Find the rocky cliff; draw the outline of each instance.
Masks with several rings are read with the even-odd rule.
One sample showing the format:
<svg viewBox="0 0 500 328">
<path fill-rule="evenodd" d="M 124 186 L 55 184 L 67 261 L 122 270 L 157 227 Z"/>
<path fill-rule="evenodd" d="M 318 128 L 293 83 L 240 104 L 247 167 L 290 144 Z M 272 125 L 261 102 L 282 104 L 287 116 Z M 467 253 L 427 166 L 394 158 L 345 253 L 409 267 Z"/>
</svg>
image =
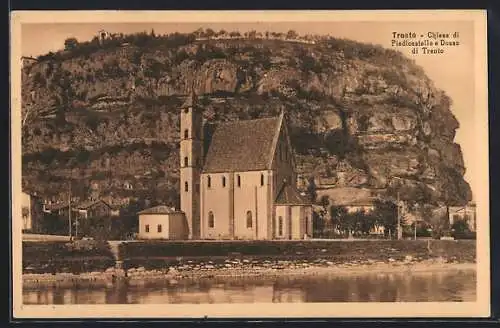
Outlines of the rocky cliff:
<svg viewBox="0 0 500 328">
<path fill-rule="evenodd" d="M 441 91 L 436 89 L 420 67 L 399 53 L 376 46 L 345 40 L 330 39 L 314 44 L 304 44 L 275 40 L 197 40 L 177 35 L 173 38 L 152 37 L 142 42 L 100 44 L 95 40 L 65 51 L 40 57 L 36 63 L 23 69 L 22 89 L 23 145 L 23 186 L 47 197 L 57 197 L 67 189 L 68 181 L 73 180 L 73 192 L 83 198 L 90 192 L 121 198 L 145 196 L 165 202 L 176 201 L 178 188 L 178 141 L 179 137 L 178 108 L 193 85 L 208 121 L 245 119 L 275 115 L 286 109 L 300 174 L 306 180 L 313 177 L 317 188 L 327 190 L 363 190 L 370 194 L 395 195 L 398 191 L 401 198 L 429 202 L 464 203 L 471 199 L 471 189 L 463 177 L 465 170 L 460 146 L 454 142 L 458 122 L 450 110 L 451 100 Z"/>
</svg>

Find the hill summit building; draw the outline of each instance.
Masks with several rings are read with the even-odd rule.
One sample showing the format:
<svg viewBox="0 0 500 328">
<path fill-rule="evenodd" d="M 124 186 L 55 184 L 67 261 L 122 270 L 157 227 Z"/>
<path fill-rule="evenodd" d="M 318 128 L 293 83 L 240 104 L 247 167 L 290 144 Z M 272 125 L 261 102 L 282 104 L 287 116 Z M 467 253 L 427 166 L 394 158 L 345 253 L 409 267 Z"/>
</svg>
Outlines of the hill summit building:
<svg viewBox="0 0 500 328">
<path fill-rule="evenodd" d="M 203 123 L 202 112 L 197 105 L 196 97 L 193 92 L 181 107 L 180 120 L 180 187 L 181 210 L 185 215 L 187 223 L 189 239 L 252 239 L 256 240 L 283 239 L 302 239 L 312 235 L 312 204 L 302 196 L 296 188 L 295 164 L 284 113 L 276 117 L 218 123 L 214 125 Z"/>
</svg>

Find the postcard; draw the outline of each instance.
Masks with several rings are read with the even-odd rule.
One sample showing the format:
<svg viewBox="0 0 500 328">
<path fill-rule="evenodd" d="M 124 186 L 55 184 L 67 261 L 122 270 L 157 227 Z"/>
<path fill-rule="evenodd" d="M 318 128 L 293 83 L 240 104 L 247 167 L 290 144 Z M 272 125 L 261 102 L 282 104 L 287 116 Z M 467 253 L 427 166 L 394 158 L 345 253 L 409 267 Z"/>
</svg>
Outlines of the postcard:
<svg viewBox="0 0 500 328">
<path fill-rule="evenodd" d="M 486 12 L 480 10 L 394 11 L 18 11 L 11 14 L 11 99 L 13 318 L 182 318 L 487 317 L 490 313 L 489 204 Z"/>
</svg>

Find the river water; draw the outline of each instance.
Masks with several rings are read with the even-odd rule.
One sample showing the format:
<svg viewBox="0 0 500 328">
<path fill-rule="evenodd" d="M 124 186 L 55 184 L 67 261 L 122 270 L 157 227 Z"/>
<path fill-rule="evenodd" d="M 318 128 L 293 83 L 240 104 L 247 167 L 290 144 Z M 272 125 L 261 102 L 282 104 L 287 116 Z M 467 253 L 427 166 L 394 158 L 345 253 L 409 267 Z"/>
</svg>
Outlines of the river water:
<svg viewBox="0 0 500 328">
<path fill-rule="evenodd" d="M 177 304 L 250 303 L 353 302 L 473 302 L 476 298 L 476 274 L 474 270 L 424 273 L 369 273 L 360 275 L 332 276 L 319 276 L 296 278 L 260 279 L 206 279 L 194 282 L 183 282 L 173 286 L 141 286 L 116 285 L 112 287 L 95 289 L 61 288 L 49 288 L 23 291 L 23 304 Z"/>
</svg>

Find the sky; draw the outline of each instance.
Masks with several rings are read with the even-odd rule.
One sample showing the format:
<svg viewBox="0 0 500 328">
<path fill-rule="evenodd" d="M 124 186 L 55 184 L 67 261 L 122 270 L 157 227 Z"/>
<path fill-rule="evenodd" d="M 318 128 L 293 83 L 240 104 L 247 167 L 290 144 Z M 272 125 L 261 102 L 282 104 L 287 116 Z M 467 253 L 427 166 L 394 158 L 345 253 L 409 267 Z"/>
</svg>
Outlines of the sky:
<svg viewBox="0 0 500 328">
<path fill-rule="evenodd" d="M 458 120 L 460 125 L 455 140 L 461 146 L 466 166 L 465 178 L 470 184 L 474 195 L 479 186 L 475 178 L 479 166 L 475 162 L 475 148 L 478 142 L 470 135 L 475 135 L 474 108 L 474 24 L 470 21 L 428 21 L 422 22 L 397 20 L 399 21 L 346 21 L 258 22 L 253 21 L 237 23 L 190 22 L 160 23 L 23 23 L 21 31 L 22 56 L 36 56 L 61 49 L 66 38 L 73 37 L 80 41 L 87 41 L 93 38 L 99 30 L 103 29 L 113 33 L 130 33 L 154 30 L 156 34 L 176 32 L 191 32 L 201 27 L 230 31 L 237 30 L 242 33 L 250 30 L 284 32 L 293 29 L 301 35 L 308 34 L 320 34 L 380 45 L 384 47 L 398 50 L 414 60 L 422 68 L 438 89 L 443 89 L 453 102 L 451 110 Z M 402 33 L 415 32 L 417 36 L 432 33 L 450 33 L 459 32 L 459 46 L 445 47 L 443 54 L 411 54 L 411 47 L 392 47 L 393 32 Z"/>
</svg>

